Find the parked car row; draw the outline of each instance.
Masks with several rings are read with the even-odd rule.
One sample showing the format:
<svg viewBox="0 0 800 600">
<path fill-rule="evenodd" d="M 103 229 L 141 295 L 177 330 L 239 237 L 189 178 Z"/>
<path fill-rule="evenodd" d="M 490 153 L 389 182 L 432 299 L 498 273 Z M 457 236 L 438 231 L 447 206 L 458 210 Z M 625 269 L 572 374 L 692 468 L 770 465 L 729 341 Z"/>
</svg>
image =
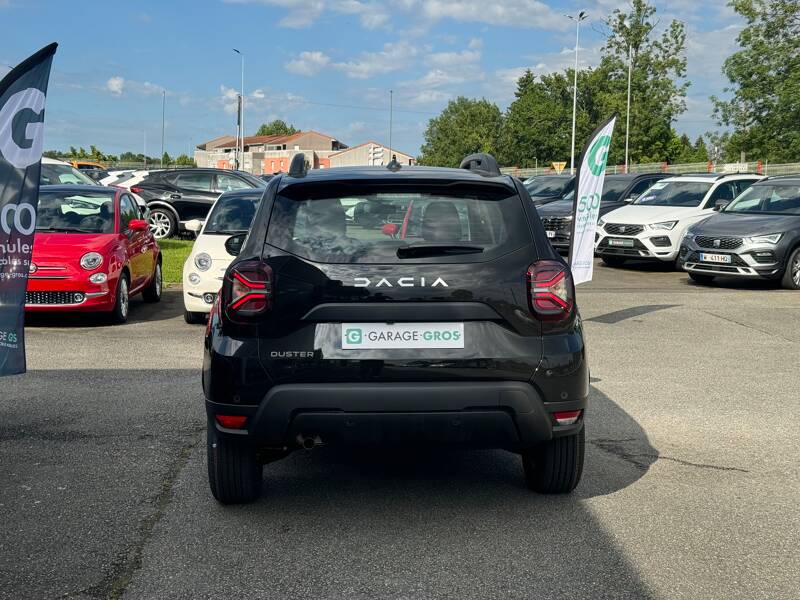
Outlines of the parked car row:
<svg viewBox="0 0 800 600">
<path fill-rule="evenodd" d="M 686 271 L 694 281 L 710 284 L 716 277 L 762 278 L 781 280 L 783 287 L 800 290 L 800 176 L 766 178 L 756 174 L 699 174 L 672 176 L 660 173 L 607 176 L 601 200 L 595 251 L 608 266 L 620 266 L 629 260 L 648 260 L 668 263 Z M 568 251 L 572 227 L 574 190 L 558 200 L 540 203 L 532 196 L 549 239 L 558 251 Z M 537 178 L 525 183 L 527 188 L 536 190 Z"/>
</svg>

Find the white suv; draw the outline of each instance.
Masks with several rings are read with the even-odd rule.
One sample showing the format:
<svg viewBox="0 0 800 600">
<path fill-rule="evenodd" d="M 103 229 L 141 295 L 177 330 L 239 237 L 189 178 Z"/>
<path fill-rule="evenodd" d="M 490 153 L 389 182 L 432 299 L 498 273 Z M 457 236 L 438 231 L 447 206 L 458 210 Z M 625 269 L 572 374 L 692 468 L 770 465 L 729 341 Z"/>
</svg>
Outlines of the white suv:
<svg viewBox="0 0 800 600">
<path fill-rule="evenodd" d="M 703 174 L 670 177 L 656 182 L 632 203 L 606 214 L 599 220 L 595 246 L 595 251 L 607 265 L 620 265 L 629 259 L 643 260 L 657 260 L 677 264 L 681 241 L 688 227 L 708 217 L 717 205 L 727 204 L 751 185 L 764 177 L 751 174 Z"/>
</svg>

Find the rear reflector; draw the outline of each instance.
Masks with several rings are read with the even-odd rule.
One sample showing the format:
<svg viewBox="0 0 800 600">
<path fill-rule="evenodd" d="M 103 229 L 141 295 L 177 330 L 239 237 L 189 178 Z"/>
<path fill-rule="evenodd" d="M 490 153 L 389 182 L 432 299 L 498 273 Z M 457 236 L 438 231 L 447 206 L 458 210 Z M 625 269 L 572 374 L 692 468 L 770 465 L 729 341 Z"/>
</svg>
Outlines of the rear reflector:
<svg viewBox="0 0 800 600">
<path fill-rule="evenodd" d="M 136 186 L 132 186 L 130 189 L 131 192 L 134 193 L 138 194 L 142 192 L 142 188 Z"/>
<path fill-rule="evenodd" d="M 247 420 L 247 416 L 241 415 L 215 415 L 216 420 L 220 426 L 230 429 L 239 429 L 243 428 Z"/>
<path fill-rule="evenodd" d="M 557 412 L 553 413 L 554 417 L 559 425 L 571 425 L 577 422 L 581 415 L 582 410 L 576 410 L 572 411 L 565 411 Z"/>
</svg>

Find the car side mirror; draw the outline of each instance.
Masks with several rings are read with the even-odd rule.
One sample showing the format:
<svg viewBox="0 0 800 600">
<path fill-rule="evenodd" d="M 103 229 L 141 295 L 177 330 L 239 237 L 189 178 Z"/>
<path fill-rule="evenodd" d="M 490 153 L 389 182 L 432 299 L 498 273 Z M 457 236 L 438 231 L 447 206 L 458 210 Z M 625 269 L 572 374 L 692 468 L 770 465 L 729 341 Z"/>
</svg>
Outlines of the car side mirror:
<svg viewBox="0 0 800 600">
<path fill-rule="evenodd" d="M 203 221 L 197 219 L 193 219 L 185 222 L 185 229 L 194 233 L 198 235 L 203 226 Z"/>
<path fill-rule="evenodd" d="M 631 194 L 631 195 L 623 200 L 624 202 L 629 203 L 630 203 L 636 200 L 639 196 L 639 194 Z"/>
<path fill-rule="evenodd" d="M 139 232 L 148 230 L 148 225 L 145 220 L 137 219 L 133 219 L 128 222 L 128 230 L 134 232 Z"/>
<path fill-rule="evenodd" d="M 718 200 L 717 200 L 713 208 L 713 210 L 718 212 L 724 210 L 724 209 L 730 202 L 729 200 L 722 199 Z"/>
<path fill-rule="evenodd" d="M 232 256 L 238 256 L 240 253 L 247 235 L 246 233 L 242 233 L 230 237 L 224 244 L 226 251 Z"/>
</svg>

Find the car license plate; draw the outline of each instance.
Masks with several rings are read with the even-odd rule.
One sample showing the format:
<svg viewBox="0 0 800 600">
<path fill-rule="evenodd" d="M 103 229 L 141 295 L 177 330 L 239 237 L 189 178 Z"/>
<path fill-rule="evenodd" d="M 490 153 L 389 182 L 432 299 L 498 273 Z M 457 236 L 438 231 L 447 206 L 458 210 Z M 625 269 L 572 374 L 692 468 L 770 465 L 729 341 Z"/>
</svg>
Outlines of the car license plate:
<svg viewBox="0 0 800 600">
<path fill-rule="evenodd" d="M 721 263 L 730 264 L 731 262 L 731 256 L 724 254 L 718 254 L 700 253 L 700 260 L 703 262 Z"/>
<path fill-rule="evenodd" d="M 372 349 L 414 349 L 437 348 L 464 348 L 464 323 L 341 323 L 342 349 L 347 350 Z"/>
<path fill-rule="evenodd" d="M 630 247 L 634 247 L 634 239 L 614 239 L 612 238 L 608 240 L 608 246 Z"/>
<path fill-rule="evenodd" d="M 556 234 L 556 232 L 555 231 L 547 230 L 546 233 L 547 237 L 550 238 L 555 238 Z"/>
</svg>

